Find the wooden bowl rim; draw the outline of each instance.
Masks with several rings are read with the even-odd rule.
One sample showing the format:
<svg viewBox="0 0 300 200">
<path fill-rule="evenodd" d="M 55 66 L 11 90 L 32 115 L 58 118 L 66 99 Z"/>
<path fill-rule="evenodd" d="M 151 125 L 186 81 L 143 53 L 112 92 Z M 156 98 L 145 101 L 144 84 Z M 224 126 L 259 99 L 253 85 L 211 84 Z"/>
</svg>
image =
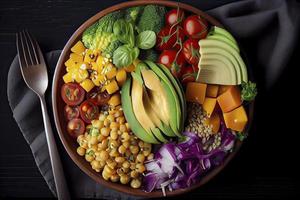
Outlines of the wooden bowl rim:
<svg viewBox="0 0 300 200">
<path fill-rule="evenodd" d="M 107 8 L 99 12 L 84 22 L 72 35 L 64 47 L 57 63 L 54 75 L 52 87 L 52 106 L 54 117 L 56 127 L 61 141 L 68 154 L 78 167 L 95 181 L 109 188 L 131 195 L 135 196 L 156 198 L 164 196 L 161 191 L 157 190 L 150 193 L 147 193 L 140 189 L 133 189 L 128 186 L 123 185 L 106 181 L 102 178 L 100 173 L 95 172 L 85 160 L 75 152 L 71 145 L 68 141 L 67 137 L 70 137 L 62 127 L 62 121 L 57 108 L 59 100 L 61 103 L 60 92 L 60 88 L 58 88 L 59 82 L 62 76 L 63 67 L 72 46 L 76 42 L 77 42 L 83 31 L 103 16 L 111 12 L 129 7 L 142 5 L 155 4 L 171 7 L 179 7 L 189 12 L 202 16 L 211 24 L 216 26 L 223 27 L 222 24 L 215 19 L 199 9 L 184 3 L 168 1 L 150 0 L 142 0 L 138 1 L 134 1 L 124 2 Z M 188 192 L 197 188 L 206 183 L 218 174 L 229 162 L 236 154 L 239 150 L 243 142 L 237 141 L 233 151 L 226 158 L 223 163 L 210 171 L 196 184 L 188 188 L 175 190 L 171 192 L 169 191 L 166 192 L 167 196 L 176 196 Z M 253 115 L 254 103 L 251 103 L 249 109 L 249 117 L 250 121 L 248 128 L 250 127 Z"/>
</svg>

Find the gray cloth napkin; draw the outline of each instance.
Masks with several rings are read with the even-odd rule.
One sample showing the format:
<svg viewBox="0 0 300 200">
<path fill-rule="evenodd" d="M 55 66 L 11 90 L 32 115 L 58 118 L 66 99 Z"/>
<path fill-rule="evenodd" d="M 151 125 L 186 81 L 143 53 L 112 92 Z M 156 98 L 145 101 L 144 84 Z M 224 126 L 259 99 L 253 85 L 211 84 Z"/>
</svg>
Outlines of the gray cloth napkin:
<svg viewBox="0 0 300 200">
<path fill-rule="evenodd" d="M 299 34 L 300 16 L 300 5 L 296 1 L 272 0 L 248 0 L 229 4 L 209 11 L 207 12 L 220 21 L 238 40 L 248 64 L 255 76 L 260 76 L 262 80 L 260 87 L 270 87 L 276 80 L 288 61 L 292 53 Z M 41 111 L 39 101 L 35 94 L 27 88 L 21 76 L 17 56 L 11 65 L 8 75 L 8 99 L 15 119 L 31 149 L 38 168 L 55 196 L 55 188 L 53 176 L 50 166 L 50 162 L 43 125 Z M 73 196 L 77 198 L 129 199 L 136 199 L 136 197 L 129 196 L 104 187 L 96 183 L 81 171 L 71 160 L 63 148 L 57 134 L 55 134 L 62 159 L 69 187 Z M 60 51 L 51 51 L 45 55 L 48 65 L 49 77 L 52 77 Z M 49 113 L 52 117 L 50 92 L 51 83 L 49 85 L 47 96 Z M 56 133 L 54 123 L 53 125 L 54 134 Z"/>
</svg>

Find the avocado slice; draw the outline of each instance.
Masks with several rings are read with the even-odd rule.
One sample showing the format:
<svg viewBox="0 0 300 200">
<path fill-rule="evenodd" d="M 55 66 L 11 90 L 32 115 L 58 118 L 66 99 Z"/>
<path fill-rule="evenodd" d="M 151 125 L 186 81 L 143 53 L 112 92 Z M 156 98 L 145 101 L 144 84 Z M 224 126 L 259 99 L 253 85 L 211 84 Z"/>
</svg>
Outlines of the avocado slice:
<svg viewBox="0 0 300 200">
<path fill-rule="evenodd" d="M 247 82 L 248 80 L 248 76 L 246 67 L 244 62 L 240 55 L 240 54 L 227 44 L 223 42 L 211 39 L 205 39 L 199 41 L 199 45 L 202 45 L 200 49 L 200 53 L 203 57 L 206 54 L 210 53 L 221 54 L 225 56 L 233 63 L 233 67 L 237 69 L 237 71 L 240 71 L 241 73 L 241 81 L 243 81 Z M 201 64 L 199 61 L 199 65 L 201 66 Z"/>
<path fill-rule="evenodd" d="M 145 142 L 154 144 L 158 144 L 160 143 L 153 135 L 146 132 L 136 118 L 134 114 L 132 105 L 130 91 L 131 87 L 132 79 L 129 77 L 126 81 L 122 87 L 121 96 L 121 100 L 123 105 L 127 105 L 125 106 L 123 106 L 123 110 L 126 120 L 129 124 L 131 128 L 131 129 L 135 135 Z"/>
<path fill-rule="evenodd" d="M 234 37 L 233 37 L 231 33 L 230 33 L 225 29 L 215 26 L 214 26 L 211 33 L 214 35 L 216 34 L 221 35 L 224 37 L 225 37 L 231 41 L 237 46 L 238 46 L 237 42 Z"/>
<path fill-rule="evenodd" d="M 212 39 L 217 40 L 223 42 L 227 44 L 237 51 L 239 53 L 240 51 L 238 46 L 237 43 L 235 43 L 231 40 L 226 37 L 222 36 L 224 35 L 216 34 L 212 34 L 214 35 L 209 35 L 208 34 L 207 39 Z"/>
<path fill-rule="evenodd" d="M 173 86 L 166 75 L 163 72 L 156 64 L 150 61 L 145 61 L 145 62 L 154 72 L 162 81 L 161 80 L 162 85 L 165 90 L 168 97 L 169 108 L 170 114 L 170 126 L 177 136 L 181 137 L 180 133 L 179 133 L 181 126 L 182 115 L 181 112 L 181 108 L 178 96 Z"/>
</svg>

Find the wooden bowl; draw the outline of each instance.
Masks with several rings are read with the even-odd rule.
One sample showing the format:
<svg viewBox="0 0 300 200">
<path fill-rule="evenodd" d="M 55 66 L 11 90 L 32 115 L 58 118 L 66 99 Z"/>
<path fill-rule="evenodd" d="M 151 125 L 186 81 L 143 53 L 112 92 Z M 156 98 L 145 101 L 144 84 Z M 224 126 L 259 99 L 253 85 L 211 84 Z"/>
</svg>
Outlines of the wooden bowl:
<svg viewBox="0 0 300 200">
<path fill-rule="evenodd" d="M 212 25 L 223 27 L 217 20 L 200 10 L 187 4 L 169 1 L 147 0 L 143 0 L 139 1 L 131 1 L 118 4 L 101 11 L 89 19 L 80 26 L 71 37 L 65 46 L 61 54 L 57 64 L 54 76 L 52 90 L 52 94 L 53 110 L 56 127 L 60 138 L 67 152 L 76 165 L 90 177 L 98 183 L 112 189 L 132 195 L 144 197 L 162 197 L 163 195 L 161 191 L 154 191 L 149 194 L 140 189 L 133 189 L 129 186 L 103 180 L 101 173 L 98 173 L 92 169 L 89 163 L 83 157 L 78 155 L 76 151 L 78 144 L 67 134 L 67 123 L 63 115 L 63 110 L 65 104 L 61 98 L 60 93 L 61 87 L 63 84 L 62 76 L 66 73 L 64 63 L 69 57 L 71 47 L 81 38 L 83 31 L 103 16 L 109 13 L 117 10 L 135 6 L 151 4 L 156 4 L 176 8 L 177 6 L 186 11 L 199 15 L 207 20 Z M 235 155 L 240 148 L 242 143 L 237 141 L 233 152 L 229 154 L 221 165 L 213 169 L 196 184 L 188 188 L 171 191 L 166 192 L 167 196 L 174 196 L 188 192 L 201 186 L 211 179 L 222 170 Z M 249 110 L 249 119 L 252 119 L 253 104 L 251 104 Z"/>
</svg>

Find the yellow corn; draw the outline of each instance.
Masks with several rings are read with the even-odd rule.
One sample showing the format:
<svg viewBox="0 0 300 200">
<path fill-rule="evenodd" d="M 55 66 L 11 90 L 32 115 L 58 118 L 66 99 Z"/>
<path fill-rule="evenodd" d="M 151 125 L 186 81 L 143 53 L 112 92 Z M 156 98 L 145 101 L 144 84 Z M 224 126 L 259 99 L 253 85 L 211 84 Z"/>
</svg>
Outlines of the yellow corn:
<svg viewBox="0 0 300 200">
<path fill-rule="evenodd" d="M 116 80 L 118 81 L 119 86 L 121 86 L 125 83 L 127 76 L 127 74 L 125 70 L 124 69 L 120 69 L 120 71 L 119 69 L 116 76 Z"/>
<path fill-rule="evenodd" d="M 66 83 L 73 82 L 73 79 L 72 74 L 73 73 L 69 72 L 67 73 L 63 76 L 64 83 L 65 82 Z"/>
<path fill-rule="evenodd" d="M 106 90 L 109 94 L 113 94 L 115 92 L 119 90 L 119 88 L 117 82 L 115 80 L 111 81 L 107 86 L 106 84 L 106 88 L 105 86 Z"/>
<path fill-rule="evenodd" d="M 114 67 L 111 63 L 111 67 L 110 65 L 106 67 L 108 67 L 112 68 L 105 73 L 105 74 L 108 79 L 111 79 L 115 77 L 117 73 L 117 71 L 116 67 Z"/>
<path fill-rule="evenodd" d="M 135 70 L 135 66 L 136 65 L 132 64 L 128 66 L 123 68 L 126 72 L 131 72 Z"/>
<path fill-rule="evenodd" d="M 88 92 L 95 86 L 93 82 L 89 79 L 85 79 L 81 84 L 80 82 L 81 87 L 85 89 L 86 92 Z"/>
<path fill-rule="evenodd" d="M 112 95 L 109 100 L 108 103 L 109 105 L 113 106 L 117 106 L 121 104 L 121 102 L 120 93 L 115 93 L 117 94 Z"/>
<path fill-rule="evenodd" d="M 95 76 L 96 77 L 92 79 L 93 83 L 97 86 L 100 86 L 102 82 L 103 83 L 104 83 L 106 79 L 105 75 L 99 74 Z"/>
<path fill-rule="evenodd" d="M 71 51 L 79 55 L 82 55 L 86 48 L 85 47 L 81 41 L 78 41 L 71 49 Z"/>
<path fill-rule="evenodd" d="M 72 59 L 75 63 L 78 62 L 83 62 L 83 56 L 81 55 L 79 55 L 75 53 L 71 53 L 70 55 L 70 59 Z"/>
</svg>

